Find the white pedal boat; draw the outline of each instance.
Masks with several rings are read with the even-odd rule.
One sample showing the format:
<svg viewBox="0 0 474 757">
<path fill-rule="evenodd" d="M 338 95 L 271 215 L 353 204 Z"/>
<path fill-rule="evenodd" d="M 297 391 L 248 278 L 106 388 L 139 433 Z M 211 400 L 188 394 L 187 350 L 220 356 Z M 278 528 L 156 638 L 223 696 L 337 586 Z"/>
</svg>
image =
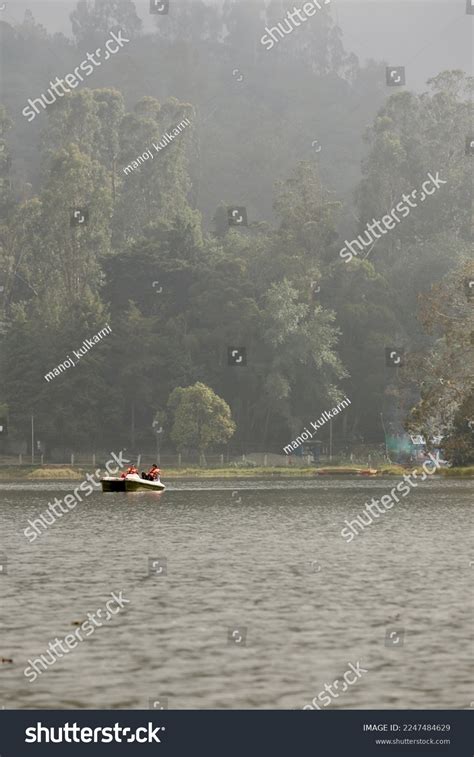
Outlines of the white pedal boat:
<svg viewBox="0 0 474 757">
<path fill-rule="evenodd" d="M 137 474 L 128 474 L 125 478 L 108 476 L 103 477 L 100 481 L 102 486 L 102 491 L 107 492 L 118 492 L 122 491 L 131 492 L 144 490 L 159 491 L 163 491 L 167 487 L 160 481 L 152 481 L 143 479 Z"/>
</svg>

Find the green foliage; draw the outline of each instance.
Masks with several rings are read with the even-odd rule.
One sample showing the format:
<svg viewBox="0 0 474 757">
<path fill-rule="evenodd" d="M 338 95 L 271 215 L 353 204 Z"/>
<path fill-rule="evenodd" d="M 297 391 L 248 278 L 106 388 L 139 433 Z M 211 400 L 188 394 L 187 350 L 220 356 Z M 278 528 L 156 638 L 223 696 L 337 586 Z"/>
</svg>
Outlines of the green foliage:
<svg viewBox="0 0 474 757">
<path fill-rule="evenodd" d="M 467 297 L 466 282 L 474 279 L 474 264 L 469 260 L 465 260 L 460 267 L 448 275 L 421 299 L 420 319 L 433 340 L 428 349 L 414 353 L 410 362 L 410 379 L 420 387 L 421 400 L 412 408 L 407 421 L 407 428 L 423 435 L 428 439 L 434 436 L 443 436 L 442 446 L 446 457 L 453 465 L 468 465 L 474 461 L 474 396 L 472 378 L 472 362 L 469 358 L 472 351 L 472 338 L 474 323 L 472 304 Z"/>
<path fill-rule="evenodd" d="M 70 15 L 73 33 L 78 43 L 88 45 L 93 41 L 101 41 L 109 34 L 111 29 L 118 28 L 122 30 L 125 37 L 134 36 L 141 29 L 141 22 L 136 13 L 134 1 L 130 0 L 79 0 L 75 9 Z"/>
<path fill-rule="evenodd" d="M 284 52 L 260 53 L 256 44 L 264 27 L 283 17 L 287 3 L 249 4 L 228 0 L 221 7 L 200 2 L 176 4 L 168 18 L 156 17 L 156 32 L 140 36 L 140 23 L 132 0 L 80 0 L 71 16 L 75 44 L 58 34 L 53 40 L 28 11 L 18 27 L 3 23 L 5 99 L 10 114 L 20 114 L 28 98 L 44 90 L 44 70 L 52 42 L 66 73 L 117 28 L 134 41 L 109 67 L 98 68 L 89 81 L 45 110 L 31 127 L 19 116 L 11 145 L 7 110 L 0 109 L 0 255 L 2 322 L 1 396 L 9 406 L 11 438 L 28 439 L 29 415 L 34 412 L 39 434 L 49 449 L 123 443 L 153 446 L 152 418 L 164 424 L 163 445 L 208 447 L 230 439 L 237 450 L 278 448 L 317 414 L 347 393 L 352 403 L 341 420 L 340 433 L 345 440 L 381 440 L 380 412 L 397 424 L 414 407 L 409 421 L 430 432 L 444 431 L 448 450 L 459 442 L 463 461 L 470 455 L 464 417 L 469 395 L 464 356 L 472 329 L 461 284 L 472 249 L 472 164 L 464 154 L 465 135 L 470 133 L 469 104 L 472 82 L 460 72 L 441 72 L 422 95 L 400 91 L 384 101 L 383 65 L 372 61 L 363 67 L 343 48 L 340 31 L 326 8 L 284 41 Z M 339 257 L 343 237 L 354 238 L 372 218 L 380 218 L 436 170 L 449 183 L 376 244 L 366 257 L 345 264 Z M 47 384 L 42 377 L 86 338 L 101 329 L 110 317 L 113 333 L 73 369 Z M 413 370 L 409 381 L 388 382 L 382 354 L 388 344 L 411 346 Z M 431 301 L 422 328 L 414 316 L 418 296 L 456 269 L 456 277 L 447 286 L 452 305 Z M 158 154 L 152 147 L 170 127 L 186 117 L 192 124 Z M 247 205 L 249 228 L 228 228 L 227 205 Z M 350 197 L 359 176 L 363 127 L 372 120 L 353 213 Z M 244 82 L 229 81 L 236 50 L 245 51 Z M 227 348 L 246 346 L 247 366 L 228 366 Z M 89 208 L 89 223 L 80 229 L 69 224 L 72 207 Z M 123 169 L 151 146 L 155 156 L 126 176 Z M 177 402 L 171 435 L 164 410 L 171 395 Z M 445 324 L 429 339 L 436 312 L 442 312 Z M 311 149 L 315 137 L 325 148 L 319 159 Z M 43 128 L 39 153 L 37 123 Z"/>
<path fill-rule="evenodd" d="M 225 444 L 233 435 L 236 427 L 231 415 L 231 411 L 227 403 L 215 394 L 211 388 L 200 382 L 196 382 L 193 386 L 184 388 L 178 387 L 174 389 L 169 398 L 168 405 L 173 418 L 171 437 L 178 450 L 189 448 L 196 448 L 201 454 L 212 445 Z"/>
<path fill-rule="evenodd" d="M 445 459 L 449 461 L 453 466 L 468 466 L 474 464 L 474 421 L 467 418 L 474 418 L 474 391 L 470 395 L 461 406 L 455 416 L 453 422 L 453 429 L 451 433 L 446 436 L 442 443 L 442 448 Z"/>
</svg>

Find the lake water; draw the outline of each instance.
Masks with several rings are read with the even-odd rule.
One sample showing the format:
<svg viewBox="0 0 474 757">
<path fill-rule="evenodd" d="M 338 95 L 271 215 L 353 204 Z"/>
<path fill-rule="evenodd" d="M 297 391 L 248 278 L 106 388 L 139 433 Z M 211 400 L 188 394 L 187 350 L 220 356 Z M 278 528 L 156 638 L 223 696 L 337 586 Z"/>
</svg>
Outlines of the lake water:
<svg viewBox="0 0 474 757">
<path fill-rule="evenodd" d="M 474 697 L 472 682 L 472 582 L 474 571 L 471 512 L 474 487 L 472 481 L 428 479 L 349 544 L 339 535 L 345 519 L 354 517 L 372 497 L 388 493 L 398 478 L 314 480 L 170 481 L 166 493 L 92 494 L 30 544 L 23 534 L 27 521 L 46 509 L 48 502 L 71 491 L 78 482 L 0 484 L 1 551 L 7 558 L 6 574 L 0 575 L 1 613 L 0 656 L 14 661 L 0 664 L 2 706 L 6 708 L 148 708 L 150 700 L 171 708 L 301 708 L 357 661 L 368 672 L 331 702 L 330 708 L 468 708 Z M 73 632 L 89 613 L 105 606 L 113 590 L 131 601 L 123 610 L 30 683 L 23 673 L 29 659 L 46 652 L 49 642 Z M 148 573 L 148 558 L 167 558 L 159 573 Z"/>
</svg>

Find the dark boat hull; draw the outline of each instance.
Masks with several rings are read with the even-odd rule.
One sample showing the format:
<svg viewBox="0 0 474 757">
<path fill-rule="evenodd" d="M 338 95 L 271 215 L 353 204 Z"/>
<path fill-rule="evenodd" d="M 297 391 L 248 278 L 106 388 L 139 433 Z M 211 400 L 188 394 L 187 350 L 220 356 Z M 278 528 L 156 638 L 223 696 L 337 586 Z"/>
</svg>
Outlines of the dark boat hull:
<svg viewBox="0 0 474 757">
<path fill-rule="evenodd" d="M 116 492 L 121 491 L 126 492 L 125 485 L 125 479 L 115 479 L 109 478 L 111 479 L 101 479 L 102 491 L 107 492 Z"/>
</svg>

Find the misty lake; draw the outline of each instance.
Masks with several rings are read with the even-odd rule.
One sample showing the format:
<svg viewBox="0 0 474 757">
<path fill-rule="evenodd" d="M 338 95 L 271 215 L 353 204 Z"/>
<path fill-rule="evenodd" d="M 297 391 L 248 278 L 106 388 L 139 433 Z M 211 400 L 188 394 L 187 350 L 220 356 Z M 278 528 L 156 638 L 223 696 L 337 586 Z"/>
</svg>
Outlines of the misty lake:
<svg viewBox="0 0 474 757">
<path fill-rule="evenodd" d="M 92 494 L 30 544 L 23 534 L 27 521 L 46 509 L 48 502 L 71 491 L 78 482 L 1 483 L 2 570 L 0 581 L 2 601 L 0 657 L 14 661 L 0 664 L 3 708 L 148 708 L 151 702 L 170 708 L 302 708 L 352 664 L 359 662 L 369 672 L 332 702 L 330 708 L 467 708 L 474 697 L 469 674 L 473 563 L 471 510 L 474 483 L 460 479 L 426 481 L 349 544 L 339 535 L 346 519 L 358 513 L 368 499 L 388 493 L 399 479 L 330 478 L 314 480 L 172 480 L 166 493 Z M 79 623 L 106 603 L 113 590 L 130 600 L 123 610 L 30 683 L 23 672 L 29 661 L 47 651 L 49 642 L 73 632 Z M 160 561 L 161 571 L 149 574 L 149 558 Z"/>
</svg>

